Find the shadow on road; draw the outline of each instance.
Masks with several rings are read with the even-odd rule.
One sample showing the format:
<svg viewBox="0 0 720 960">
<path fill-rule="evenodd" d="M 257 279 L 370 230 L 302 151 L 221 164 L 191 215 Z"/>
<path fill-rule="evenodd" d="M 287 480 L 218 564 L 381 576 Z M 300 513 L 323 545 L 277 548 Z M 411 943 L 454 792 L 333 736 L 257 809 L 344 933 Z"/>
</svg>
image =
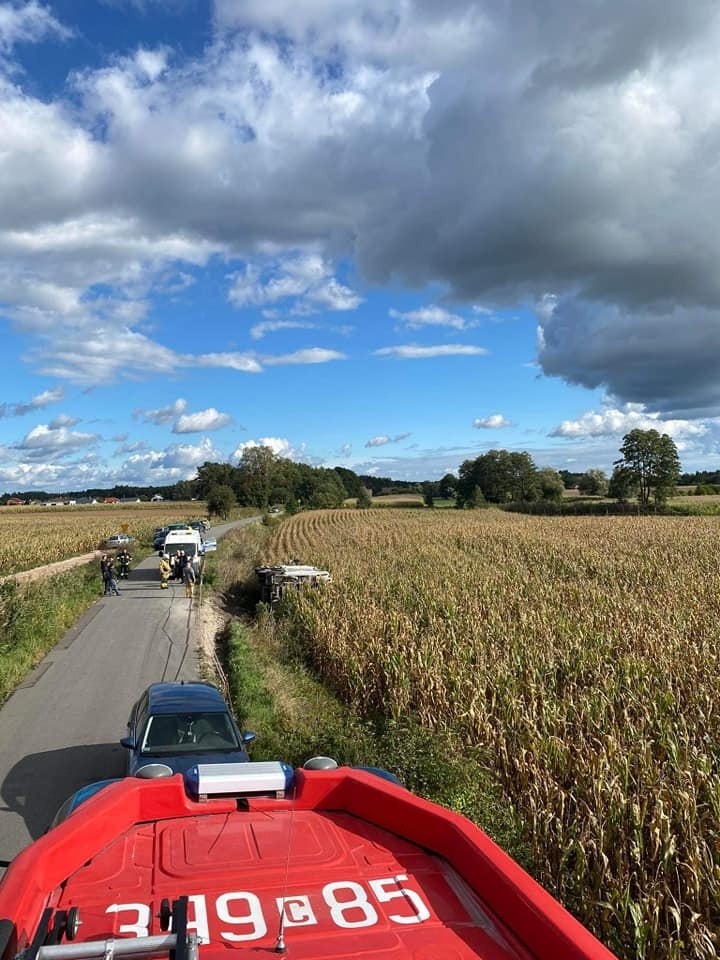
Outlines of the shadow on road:
<svg viewBox="0 0 720 960">
<path fill-rule="evenodd" d="M 7 808 L 22 817 L 29 833 L 34 840 L 43 834 L 60 806 L 69 795 L 87 784 L 98 780 L 124 776 L 126 769 L 126 751 L 117 743 L 106 743 L 71 747 L 29 755 L 22 759 L 9 771 L 0 788 L 0 795 Z"/>
<path fill-rule="evenodd" d="M 156 566 L 144 568 L 137 568 L 130 571 L 128 578 L 124 579 L 118 579 L 119 586 L 124 583 L 141 582 L 145 583 L 149 582 L 153 582 L 159 585 L 160 579 L 159 572 Z"/>
</svg>

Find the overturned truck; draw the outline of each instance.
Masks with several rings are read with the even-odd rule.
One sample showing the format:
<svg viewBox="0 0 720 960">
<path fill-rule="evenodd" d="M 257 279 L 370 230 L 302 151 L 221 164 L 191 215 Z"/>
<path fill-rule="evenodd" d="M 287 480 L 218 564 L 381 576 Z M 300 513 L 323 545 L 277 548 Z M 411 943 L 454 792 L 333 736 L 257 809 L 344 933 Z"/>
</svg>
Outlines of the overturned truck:
<svg viewBox="0 0 720 960">
<path fill-rule="evenodd" d="M 317 587 L 321 584 L 329 584 L 333 582 L 330 573 L 313 566 L 296 563 L 282 565 L 262 566 L 254 568 L 259 580 L 261 589 L 261 601 L 268 604 L 274 604 L 280 601 L 287 590 L 298 590 L 307 587 Z"/>
</svg>

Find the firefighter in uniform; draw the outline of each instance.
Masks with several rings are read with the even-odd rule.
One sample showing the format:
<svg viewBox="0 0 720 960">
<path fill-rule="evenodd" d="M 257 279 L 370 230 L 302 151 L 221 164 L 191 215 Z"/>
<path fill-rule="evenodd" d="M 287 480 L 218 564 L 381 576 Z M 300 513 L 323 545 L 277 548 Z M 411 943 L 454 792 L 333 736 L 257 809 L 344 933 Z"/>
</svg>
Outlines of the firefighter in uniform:
<svg viewBox="0 0 720 960">
<path fill-rule="evenodd" d="M 123 548 L 117 555 L 117 560 L 119 568 L 119 577 L 127 579 L 130 564 L 132 557 L 128 552 L 127 548 Z"/>
<path fill-rule="evenodd" d="M 163 556 L 160 560 L 159 567 L 161 582 L 161 589 L 168 589 L 168 581 L 171 574 L 171 568 L 167 559 Z"/>
</svg>

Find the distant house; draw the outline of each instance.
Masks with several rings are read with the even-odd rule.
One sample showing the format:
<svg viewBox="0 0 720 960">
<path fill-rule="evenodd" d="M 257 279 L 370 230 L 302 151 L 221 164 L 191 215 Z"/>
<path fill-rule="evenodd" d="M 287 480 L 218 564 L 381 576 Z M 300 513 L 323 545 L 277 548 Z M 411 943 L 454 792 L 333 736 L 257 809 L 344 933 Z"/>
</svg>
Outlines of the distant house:
<svg viewBox="0 0 720 960">
<path fill-rule="evenodd" d="M 118 497 L 107 497 L 103 499 L 103 503 L 106 504 L 117 504 L 120 502 Z"/>
<path fill-rule="evenodd" d="M 164 499 L 164 497 L 160 494 L 156 494 L 151 497 L 151 502 L 156 502 L 165 500 Z"/>
<path fill-rule="evenodd" d="M 23 499 L 11 497 L 6 500 L 6 505 L 12 506 L 17 505 L 23 505 L 26 503 Z"/>
</svg>

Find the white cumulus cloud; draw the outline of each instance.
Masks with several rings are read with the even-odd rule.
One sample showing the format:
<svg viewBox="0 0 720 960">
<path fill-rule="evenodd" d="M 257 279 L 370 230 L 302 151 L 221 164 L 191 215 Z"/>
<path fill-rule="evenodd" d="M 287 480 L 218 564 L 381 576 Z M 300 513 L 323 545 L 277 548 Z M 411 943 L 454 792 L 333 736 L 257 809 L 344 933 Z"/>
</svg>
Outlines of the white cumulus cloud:
<svg viewBox="0 0 720 960">
<path fill-rule="evenodd" d="M 497 429 L 506 427 L 511 425 L 511 421 L 503 416 L 502 414 L 494 414 L 485 418 L 477 418 L 473 420 L 473 427 L 481 429 Z"/>
<path fill-rule="evenodd" d="M 173 433 L 180 434 L 184 433 L 213 431 L 221 428 L 232 422 L 232 417 L 228 414 L 222 413 L 212 407 L 205 410 L 187 414 L 182 414 L 173 425 Z"/>
<path fill-rule="evenodd" d="M 628 404 L 621 408 L 607 407 L 599 411 L 589 411 L 574 420 L 566 420 L 549 432 L 549 436 L 571 438 L 619 436 L 636 429 L 646 430 L 653 429 L 677 439 L 702 436 L 708 431 L 708 425 L 702 421 L 695 421 L 684 419 L 663 419 L 659 413 L 646 411 L 642 405 Z"/>
<path fill-rule="evenodd" d="M 324 310 L 337 311 L 354 310 L 361 304 L 362 298 L 334 277 L 331 264 L 322 257 L 315 254 L 305 254 L 275 262 L 263 272 L 256 264 L 248 264 L 243 272 L 234 275 L 228 298 L 235 306 L 239 307 L 286 303 L 292 314 L 313 314 Z"/>
<path fill-rule="evenodd" d="M 55 18 L 50 9 L 36 0 L 30 0 L 24 3 L 9 2 L 0 5 L 0 54 L 9 52 L 12 47 L 19 43 L 31 43 L 38 42 L 50 35 L 65 39 L 71 36 L 72 32 Z"/>
<path fill-rule="evenodd" d="M 305 456 L 305 445 L 295 446 L 288 438 L 270 437 L 266 437 L 256 440 L 250 440 L 239 444 L 231 456 L 231 461 L 236 462 L 241 458 L 244 451 L 255 447 L 267 447 L 271 449 L 274 454 L 280 457 L 293 460 L 302 460 Z"/>
<path fill-rule="evenodd" d="M 85 433 L 73 432 L 65 426 L 54 426 L 47 424 L 39 424 L 28 432 L 21 442 L 16 445 L 16 449 L 20 455 L 32 459 L 62 457 L 81 448 L 93 445 L 101 438 L 97 435 Z"/>
<path fill-rule="evenodd" d="M 224 454 L 215 448 L 210 438 L 203 438 L 198 444 L 172 444 L 161 450 L 149 450 L 132 453 L 117 471 L 117 476 L 127 478 L 122 482 L 149 484 L 171 483 L 184 479 L 192 479 L 195 475 L 198 467 L 207 461 L 216 462 L 224 462 Z"/>
</svg>

